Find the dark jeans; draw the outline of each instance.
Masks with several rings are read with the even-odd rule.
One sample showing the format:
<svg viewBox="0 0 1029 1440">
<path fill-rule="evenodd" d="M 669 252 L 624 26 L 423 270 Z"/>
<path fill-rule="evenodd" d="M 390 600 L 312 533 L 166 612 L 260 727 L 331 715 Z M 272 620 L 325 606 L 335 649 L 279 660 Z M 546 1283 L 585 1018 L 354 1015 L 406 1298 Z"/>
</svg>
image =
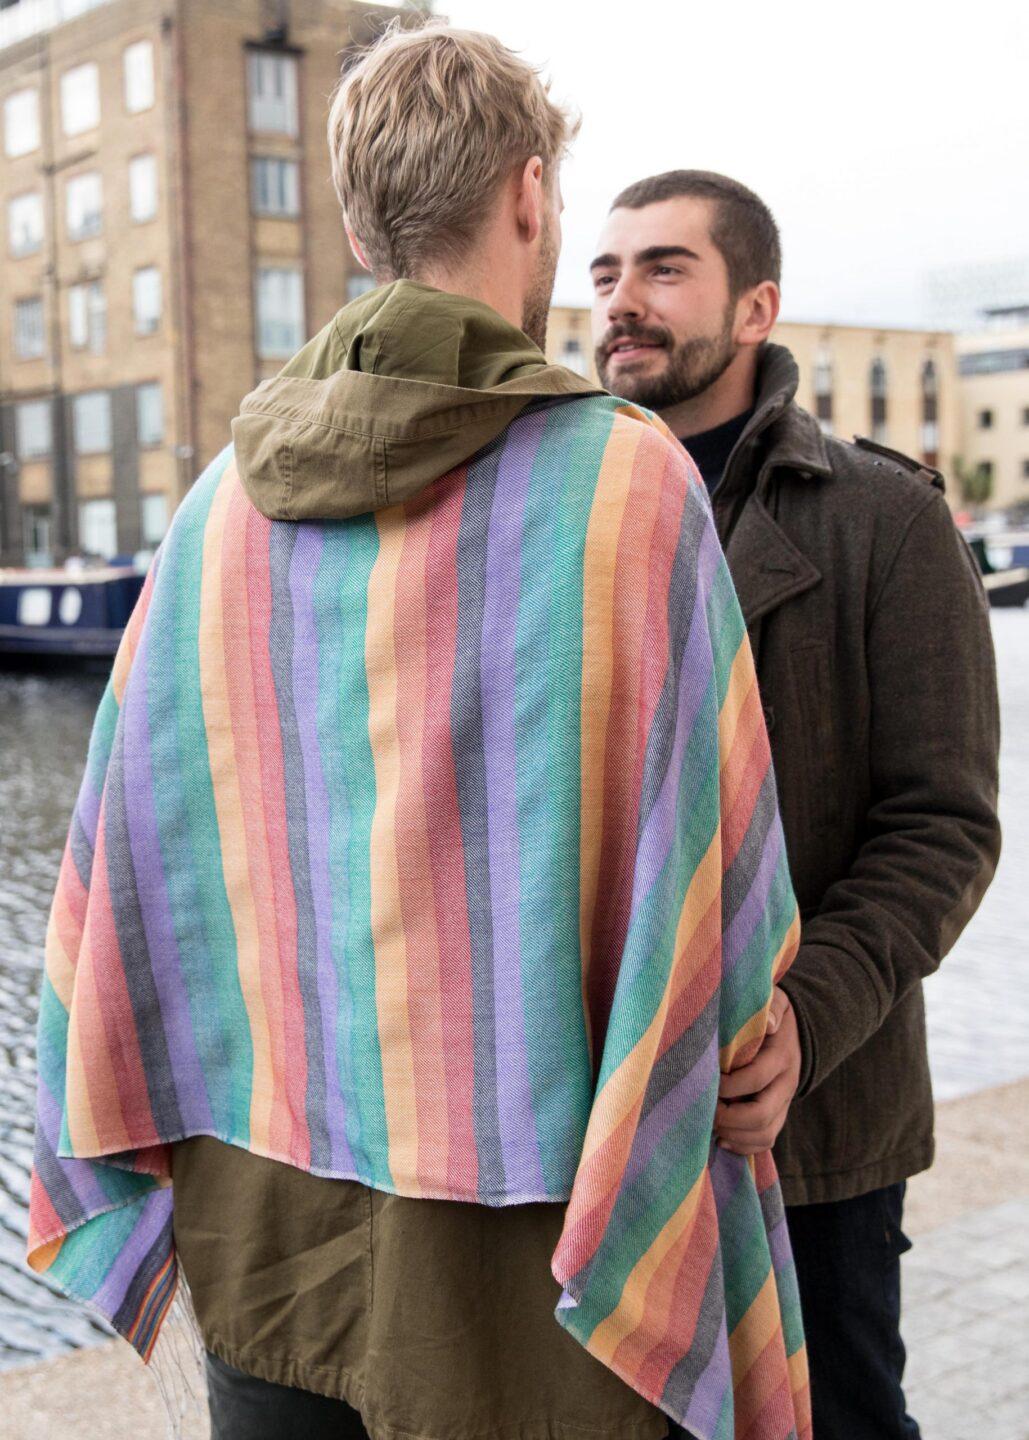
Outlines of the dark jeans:
<svg viewBox="0 0 1029 1440">
<path fill-rule="evenodd" d="M 265 1381 L 246 1374 L 208 1353 L 206 1365 L 212 1440 L 368 1440 L 360 1414 L 343 1401 L 329 1398 L 306 1391 Z"/>
<path fill-rule="evenodd" d="M 901 1228 L 905 1186 L 904 1182 L 845 1201 L 789 1207 L 786 1213 L 796 1263 L 811 1375 L 814 1440 L 919 1440 L 919 1427 L 906 1412 L 902 1381 L 906 1355 L 900 1332 L 900 1255 L 911 1247 Z"/>
</svg>

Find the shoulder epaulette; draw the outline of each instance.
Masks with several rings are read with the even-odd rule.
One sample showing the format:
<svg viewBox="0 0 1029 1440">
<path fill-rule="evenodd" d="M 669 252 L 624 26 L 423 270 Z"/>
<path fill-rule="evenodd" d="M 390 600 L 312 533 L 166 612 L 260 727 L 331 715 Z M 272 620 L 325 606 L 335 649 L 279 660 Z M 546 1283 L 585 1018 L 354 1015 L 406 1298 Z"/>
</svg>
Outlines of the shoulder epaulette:
<svg viewBox="0 0 1029 1440">
<path fill-rule="evenodd" d="M 897 468 L 899 473 L 915 474 L 941 491 L 945 491 L 945 479 L 940 471 L 917 461 L 913 458 L 863 436 L 855 436 L 853 444 L 861 449 L 875 454 L 890 462 Z"/>
</svg>

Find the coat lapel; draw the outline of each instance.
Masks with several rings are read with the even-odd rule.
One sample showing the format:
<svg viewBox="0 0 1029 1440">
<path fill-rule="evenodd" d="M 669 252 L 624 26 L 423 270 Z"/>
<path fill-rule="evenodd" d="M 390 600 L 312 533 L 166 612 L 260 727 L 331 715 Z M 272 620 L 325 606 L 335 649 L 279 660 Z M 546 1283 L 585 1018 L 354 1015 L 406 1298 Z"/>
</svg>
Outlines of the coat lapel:
<svg viewBox="0 0 1029 1440">
<path fill-rule="evenodd" d="M 822 578 L 821 572 L 791 541 L 756 494 L 752 494 L 733 529 L 726 548 L 726 557 L 748 627 L 778 606 L 815 586 Z"/>
</svg>

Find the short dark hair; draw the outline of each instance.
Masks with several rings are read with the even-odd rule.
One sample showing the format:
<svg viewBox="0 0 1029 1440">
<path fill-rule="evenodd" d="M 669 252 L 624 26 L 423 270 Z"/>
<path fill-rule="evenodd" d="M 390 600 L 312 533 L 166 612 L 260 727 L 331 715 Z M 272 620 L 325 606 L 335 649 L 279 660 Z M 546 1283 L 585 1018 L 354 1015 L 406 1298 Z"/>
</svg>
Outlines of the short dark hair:
<svg viewBox="0 0 1029 1440">
<path fill-rule="evenodd" d="M 624 208 L 636 209 L 673 198 L 688 197 L 712 200 L 716 204 L 710 238 L 726 262 L 732 297 L 764 281 L 773 281 L 778 285 L 781 279 L 781 246 L 778 228 L 770 209 L 755 193 L 738 181 L 714 172 L 682 169 L 670 171 L 638 181 L 623 190 L 613 202 L 611 209 Z"/>
</svg>

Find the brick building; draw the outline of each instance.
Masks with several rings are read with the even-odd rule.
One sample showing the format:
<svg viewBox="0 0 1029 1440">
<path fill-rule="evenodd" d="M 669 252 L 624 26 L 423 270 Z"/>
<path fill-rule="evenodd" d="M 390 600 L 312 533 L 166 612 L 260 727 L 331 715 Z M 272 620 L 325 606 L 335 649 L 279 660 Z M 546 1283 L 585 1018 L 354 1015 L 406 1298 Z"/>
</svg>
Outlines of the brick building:
<svg viewBox="0 0 1029 1440">
<path fill-rule="evenodd" d="M 225 443 L 240 397 L 280 364 L 366 282 L 349 253 L 329 175 L 325 135 L 326 106 L 346 48 L 367 43 L 396 9 L 334 0 L 21 0 L 0 5 L 0 219 L 0 563 L 45 563 L 79 551 L 108 557 L 155 545 L 191 480 Z"/>
</svg>

